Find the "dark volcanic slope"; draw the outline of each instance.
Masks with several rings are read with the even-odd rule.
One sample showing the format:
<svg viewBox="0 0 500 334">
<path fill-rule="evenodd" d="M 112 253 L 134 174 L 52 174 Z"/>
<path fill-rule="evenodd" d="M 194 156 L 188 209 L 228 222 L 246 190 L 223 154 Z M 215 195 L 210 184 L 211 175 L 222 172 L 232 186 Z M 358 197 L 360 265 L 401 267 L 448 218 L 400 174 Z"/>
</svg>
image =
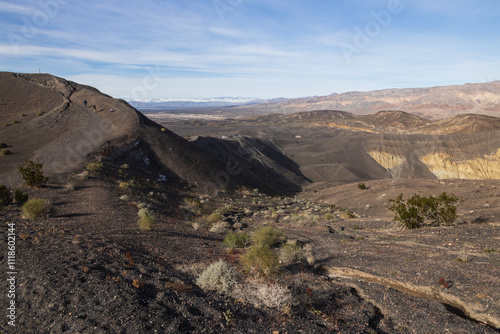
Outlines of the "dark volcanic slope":
<svg viewBox="0 0 500 334">
<path fill-rule="evenodd" d="M 111 152 L 117 150 L 113 156 L 128 155 L 142 156 L 146 159 L 154 159 L 163 167 L 191 184 L 210 185 L 207 189 L 214 191 L 218 188 L 233 188 L 243 184 L 255 187 L 262 187 L 270 191 L 288 189 L 299 190 L 298 183 L 305 181 L 290 174 L 291 178 L 283 177 L 276 183 L 262 180 L 254 173 L 240 173 L 231 175 L 230 180 L 221 180 L 220 175 L 227 175 L 227 160 L 217 158 L 209 151 L 207 152 L 170 131 L 151 121 L 124 101 L 111 98 L 95 89 L 46 74 L 17 74 L 0 72 L 0 84 L 3 88 L 0 92 L 0 124 L 4 124 L 0 136 L 0 141 L 6 143 L 13 154 L 0 158 L 0 183 L 12 184 L 20 180 L 16 169 L 24 160 L 37 158 L 44 162 L 45 173 L 50 177 L 59 177 L 83 168 L 89 159 L 97 155 L 107 155 Z M 268 170 L 269 166 L 263 166 L 261 170 Z"/>
</svg>

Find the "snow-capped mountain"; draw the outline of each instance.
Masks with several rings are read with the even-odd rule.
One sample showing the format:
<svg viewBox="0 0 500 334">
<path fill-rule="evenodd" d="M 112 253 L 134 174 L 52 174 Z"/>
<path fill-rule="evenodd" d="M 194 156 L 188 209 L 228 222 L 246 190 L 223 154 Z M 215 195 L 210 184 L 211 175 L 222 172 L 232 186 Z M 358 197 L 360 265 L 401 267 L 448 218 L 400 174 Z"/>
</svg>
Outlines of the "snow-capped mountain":
<svg viewBox="0 0 500 334">
<path fill-rule="evenodd" d="M 185 108 L 208 107 L 219 107 L 232 106 L 261 103 L 263 101 L 255 98 L 237 97 L 215 97 L 211 98 L 163 98 L 145 99 L 125 100 L 136 108 Z"/>
</svg>

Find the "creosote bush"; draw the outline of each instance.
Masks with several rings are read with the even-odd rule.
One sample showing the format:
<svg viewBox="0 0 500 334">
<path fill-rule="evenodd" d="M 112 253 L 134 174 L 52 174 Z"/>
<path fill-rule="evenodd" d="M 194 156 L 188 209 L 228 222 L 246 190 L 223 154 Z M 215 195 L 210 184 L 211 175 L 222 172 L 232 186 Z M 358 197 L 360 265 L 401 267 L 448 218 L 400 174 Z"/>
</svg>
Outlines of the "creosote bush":
<svg viewBox="0 0 500 334">
<path fill-rule="evenodd" d="M 236 270 L 231 266 L 225 262 L 220 260 L 212 264 L 208 267 L 201 273 L 197 279 L 196 284 L 204 290 L 212 291 L 216 291 L 220 293 L 230 293 L 235 287 L 237 283 L 237 278 L 238 278 Z"/>
<path fill-rule="evenodd" d="M 0 149 L 7 148 L 7 144 L 3 143 L 5 142 L 0 142 Z"/>
<path fill-rule="evenodd" d="M 395 199 L 390 199 L 389 202 L 393 204 L 388 208 L 395 213 L 394 221 L 399 222 L 409 229 L 418 228 L 424 225 L 434 226 L 447 225 L 451 225 L 455 220 L 457 216 L 457 209 L 455 204 L 458 202 L 458 197 L 454 195 L 448 195 L 445 191 L 437 197 L 422 197 L 416 194 L 414 194 L 410 199 L 403 199 L 403 194 L 401 194 Z"/>
<path fill-rule="evenodd" d="M 252 238 L 253 244 L 261 246 L 271 246 L 278 245 L 286 241 L 286 238 L 283 232 L 277 228 L 273 226 L 266 226 L 256 231 Z"/>
<path fill-rule="evenodd" d="M 231 232 L 224 237 L 223 243 L 228 249 L 241 248 L 246 247 L 248 244 L 250 239 L 248 234 L 243 232 L 237 233 Z"/>
<path fill-rule="evenodd" d="M 244 268 L 249 272 L 256 272 L 264 277 L 269 278 L 275 276 L 279 271 L 280 266 L 278 258 L 274 251 L 267 245 L 257 245 L 252 246 L 246 253 L 241 256 L 240 260 Z"/>
<path fill-rule="evenodd" d="M 23 212 L 27 218 L 32 219 L 37 219 L 45 217 L 48 218 L 49 215 L 53 213 L 53 209 L 49 202 L 44 199 L 34 198 L 29 200 L 24 204 L 22 208 Z"/>
<path fill-rule="evenodd" d="M 0 206 L 6 206 L 11 204 L 13 199 L 11 193 L 10 188 L 9 188 L 4 185 L 0 185 Z"/>
<path fill-rule="evenodd" d="M 29 199 L 29 195 L 22 192 L 21 190 L 17 189 L 16 189 L 14 193 L 14 199 L 17 204 L 21 205 L 25 204 L 28 200 Z"/>
<path fill-rule="evenodd" d="M 45 183 L 47 182 L 48 178 L 44 176 L 43 171 L 43 166 L 44 164 L 38 160 L 35 162 L 26 160 L 24 166 L 19 167 L 19 172 L 20 170 L 21 175 L 27 186 L 39 188 Z"/>
<path fill-rule="evenodd" d="M 363 183 L 359 183 L 358 185 L 358 189 L 362 190 L 366 190 L 367 188 L 365 184 Z"/>
</svg>

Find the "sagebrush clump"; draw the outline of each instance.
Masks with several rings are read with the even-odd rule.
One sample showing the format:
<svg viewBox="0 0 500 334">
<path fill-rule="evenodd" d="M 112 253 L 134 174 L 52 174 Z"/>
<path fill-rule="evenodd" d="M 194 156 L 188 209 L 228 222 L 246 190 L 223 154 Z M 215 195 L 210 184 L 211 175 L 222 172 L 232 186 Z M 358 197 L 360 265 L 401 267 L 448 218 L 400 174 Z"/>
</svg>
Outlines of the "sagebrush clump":
<svg viewBox="0 0 500 334">
<path fill-rule="evenodd" d="M 0 152 L 0 156 L 5 156 L 10 155 L 13 153 L 8 149 L 2 149 Z"/>
<path fill-rule="evenodd" d="M 458 197 L 454 195 L 448 195 L 445 191 L 437 197 L 422 197 L 416 194 L 414 194 L 410 199 L 403 199 L 403 194 L 401 194 L 395 199 L 390 199 L 389 202 L 393 204 L 388 208 L 395 213 L 394 221 L 400 222 L 404 226 L 409 229 L 418 228 L 424 225 L 432 226 L 451 225 L 455 220 L 457 216 L 457 209 L 455 204 L 458 202 Z"/>
<path fill-rule="evenodd" d="M 220 260 L 212 264 L 208 267 L 201 273 L 197 279 L 196 284 L 204 290 L 215 291 L 222 293 L 230 293 L 235 287 L 237 283 L 238 277 L 236 270 L 231 266 L 225 262 Z"/>
<path fill-rule="evenodd" d="M 19 167 L 19 171 L 21 175 L 27 186 L 32 187 L 40 188 L 42 185 L 48 181 L 48 178 L 44 176 L 43 169 L 44 164 L 38 160 L 35 162 L 26 160 L 24 166 Z"/>
<path fill-rule="evenodd" d="M 145 231 L 151 231 L 154 227 L 156 223 L 156 220 L 154 216 L 146 209 L 141 209 L 138 214 L 139 218 L 138 223 L 139 229 Z"/>
<path fill-rule="evenodd" d="M 53 214 L 53 209 L 49 202 L 44 199 L 34 198 L 29 200 L 24 204 L 22 208 L 23 212 L 27 218 L 32 219 L 48 218 L 50 214 Z"/>
</svg>

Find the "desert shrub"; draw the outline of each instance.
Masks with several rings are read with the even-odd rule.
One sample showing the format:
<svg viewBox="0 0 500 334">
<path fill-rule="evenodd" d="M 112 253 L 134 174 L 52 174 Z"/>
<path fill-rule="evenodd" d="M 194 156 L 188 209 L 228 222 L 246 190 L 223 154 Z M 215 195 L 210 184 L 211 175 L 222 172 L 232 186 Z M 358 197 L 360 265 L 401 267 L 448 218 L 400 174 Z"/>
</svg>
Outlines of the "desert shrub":
<svg viewBox="0 0 500 334">
<path fill-rule="evenodd" d="M 256 231 L 252 238 L 253 243 L 256 245 L 265 246 L 263 245 L 271 246 L 283 243 L 286 239 L 284 232 L 273 226 L 266 226 Z"/>
<path fill-rule="evenodd" d="M 126 202 L 130 200 L 130 197 L 127 195 L 122 195 L 120 198 L 120 200 L 126 201 Z"/>
<path fill-rule="evenodd" d="M 86 170 L 90 172 L 95 172 L 99 170 L 103 167 L 103 163 L 101 162 L 93 162 L 95 163 L 90 163 L 86 166 Z"/>
<path fill-rule="evenodd" d="M 17 120 L 13 120 L 11 123 L 12 124 L 16 124 L 21 123 Z"/>
<path fill-rule="evenodd" d="M 5 156 L 10 155 L 13 153 L 8 149 L 2 149 L 0 152 L 0 156 Z"/>
<path fill-rule="evenodd" d="M 448 195 L 445 191 L 437 197 L 422 197 L 416 194 L 414 194 L 411 198 L 404 200 L 403 198 L 403 194 L 401 194 L 395 199 L 390 199 L 389 202 L 393 204 L 388 208 L 395 213 L 394 221 L 399 222 L 409 229 L 418 228 L 424 225 L 449 225 L 453 223 L 457 216 L 455 203 L 459 200 L 455 195 Z"/>
<path fill-rule="evenodd" d="M 151 214 L 147 208 L 144 208 L 139 210 L 138 214 L 139 218 L 138 223 L 139 229 L 145 231 L 150 231 L 154 228 L 156 221 L 155 217 Z"/>
<path fill-rule="evenodd" d="M 356 218 L 356 215 L 352 212 L 349 210 L 345 210 L 340 213 L 340 218 L 343 219 L 351 219 Z"/>
<path fill-rule="evenodd" d="M 334 215 L 330 213 L 326 213 L 324 216 L 324 219 L 327 220 L 332 220 L 334 219 Z"/>
<path fill-rule="evenodd" d="M 0 149 L 6 148 L 7 146 L 7 144 L 3 142 L 0 142 Z"/>
<path fill-rule="evenodd" d="M 0 206 L 4 206 L 9 205 L 12 203 L 12 197 L 10 188 L 9 188 L 4 185 L 0 185 Z"/>
<path fill-rule="evenodd" d="M 45 183 L 47 182 L 48 178 L 44 176 L 43 171 L 43 163 L 37 160 L 36 162 L 30 161 L 26 161 L 24 166 L 19 167 L 19 172 L 20 170 L 21 175 L 27 186 L 39 188 Z"/>
<path fill-rule="evenodd" d="M 267 245 L 253 245 L 246 253 L 241 256 L 240 260 L 245 269 L 250 272 L 254 272 L 268 278 L 276 275 L 279 271 L 279 261 L 277 256 L 271 248 Z"/>
<path fill-rule="evenodd" d="M 37 219 L 41 218 L 46 217 L 53 213 L 53 209 L 49 202 L 44 199 L 34 198 L 29 200 L 24 204 L 22 208 L 23 212 L 27 218 L 32 219 Z"/>
<path fill-rule="evenodd" d="M 21 190 L 17 189 L 16 189 L 14 193 L 14 200 L 15 200 L 17 204 L 23 205 L 24 204 L 28 201 L 29 197 L 29 195 L 22 192 Z"/>
<path fill-rule="evenodd" d="M 26 117 L 26 114 L 23 113 L 19 115 L 22 117 Z"/>
<path fill-rule="evenodd" d="M 223 218 L 221 214 L 217 212 L 213 212 L 213 213 L 207 216 L 206 215 L 205 221 L 206 219 L 207 223 L 212 224 L 212 225 L 222 220 L 222 218 Z"/>
<path fill-rule="evenodd" d="M 235 269 L 224 261 L 220 260 L 217 262 L 213 263 L 204 270 L 199 276 L 196 281 L 197 285 L 204 290 L 212 291 L 216 291 L 220 293 L 228 293 L 232 291 L 236 285 L 237 281 L 237 273 Z"/>
<path fill-rule="evenodd" d="M 291 306 L 292 299 L 292 295 L 289 289 L 279 284 L 275 283 L 264 283 L 262 284 L 256 285 L 252 294 L 253 300 L 253 304 L 258 307 L 264 306 L 270 308 L 275 308 L 279 310 L 284 310 Z"/>
<path fill-rule="evenodd" d="M 363 183 L 359 183 L 358 185 L 358 189 L 363 190 L 367 189 L 366 185 Z"/>
<path fill-rule="evenodd" d="M 36 113 L 36 116 L 41 116 L 45 113 L 42 111 L 40 111 Z"/>
<path fill-rule="evenodd" d="M 123 189 L 127 189 L 129 187 L 129 183 L 125 182 L 120 182 L 119 185 L 120 188 Z"/>
<path fill-rule="evenodd" d="M 284 245 L 280 248 L 279 259 L 283 265 L 287 265 L 301 260 L 303 258 L 303 254 L 301 245 L 298 243 L 294 243 L 296 244 L 288 244 Z"/>
<path fill-rule="evenodd" d="M 249 242 L 249 235 L 246 233 L 235 233 L 233 232 L 226 235 L 223 241 L 223 243 L 227 248 L 231 249 L 238 248 L 242 248 L 247 246 Z"/>
<path fill-rule="evenodd" d="M 129 169 L 130 168 L 128 164 L 122 164 L 120 168 L 125 169 Z"/>
</svg>

